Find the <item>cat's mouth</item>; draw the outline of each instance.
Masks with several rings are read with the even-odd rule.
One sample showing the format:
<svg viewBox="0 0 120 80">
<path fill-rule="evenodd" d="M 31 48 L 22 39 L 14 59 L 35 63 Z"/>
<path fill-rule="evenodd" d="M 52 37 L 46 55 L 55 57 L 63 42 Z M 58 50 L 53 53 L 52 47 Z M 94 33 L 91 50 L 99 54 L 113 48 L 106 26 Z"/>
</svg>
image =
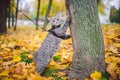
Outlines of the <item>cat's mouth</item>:
<svg viewBox="0 0 120 80">
<path fill-rule="evenodd" d="M 53 25 L 52 28 L 56 28 L 61 26 L 61 24 L 59 25 Z"/>
</svg>

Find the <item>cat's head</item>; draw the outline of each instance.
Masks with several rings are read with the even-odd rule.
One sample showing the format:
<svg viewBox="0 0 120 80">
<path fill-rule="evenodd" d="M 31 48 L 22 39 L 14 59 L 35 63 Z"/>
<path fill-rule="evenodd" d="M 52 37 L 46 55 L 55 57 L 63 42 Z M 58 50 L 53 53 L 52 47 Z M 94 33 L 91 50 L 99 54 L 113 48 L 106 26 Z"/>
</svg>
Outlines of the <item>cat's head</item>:
<svg viewBox="0 0 120 80">
<path fill-rule="evenodd" d="M 64 20 L 62 18 L 62 14 L 58 13 L 60 14 L 58 14 L 54 17 L 50 18 L 48 18 L 49 22 L 52 26 L 56 26 L 56 27 L 61 25 L 62 23 L 63 25 Z"/>
</svg>

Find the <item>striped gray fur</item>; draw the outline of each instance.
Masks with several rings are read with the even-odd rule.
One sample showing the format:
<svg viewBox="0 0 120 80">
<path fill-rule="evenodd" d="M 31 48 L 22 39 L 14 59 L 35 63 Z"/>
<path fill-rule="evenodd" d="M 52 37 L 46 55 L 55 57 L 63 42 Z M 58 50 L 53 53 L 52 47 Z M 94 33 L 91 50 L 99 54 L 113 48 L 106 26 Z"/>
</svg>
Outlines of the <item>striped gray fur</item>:
<svg viewBox="0 0 120 80">
<path fill-rule="evenodd" d="M 49 32 L 41 46 L 38 50 L 38 51 L 35 52 L 34 56 L 34 60 L 36 64 L 36 69 L 39 74 L 41 74 L 49 63 L 53 55 L 55 54 L 59 47 L 59 45 L 62 39 L 54 35 L 50 32 Z M 66 34 L 67 29 L 70 21 L 70 19 L 71 18 L 67 17 L 65 23 L 63 25 L 52 30 L 54 32 L 59 36 L 66 36 L 66 40 L 68 38 Z"/>
</svg>

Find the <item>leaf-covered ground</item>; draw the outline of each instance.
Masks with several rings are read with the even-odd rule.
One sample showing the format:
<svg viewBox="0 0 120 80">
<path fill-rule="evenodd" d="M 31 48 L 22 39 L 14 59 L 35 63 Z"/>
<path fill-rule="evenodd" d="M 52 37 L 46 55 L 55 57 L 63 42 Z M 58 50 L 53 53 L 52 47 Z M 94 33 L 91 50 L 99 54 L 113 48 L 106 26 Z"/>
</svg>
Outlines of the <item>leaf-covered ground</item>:
<svg viewBox="0 0 120 80">
<path fill-rule="evenodd" d="M 30 27 L 18 27 L 18 31 L 14 31 L 11 29 L 8 30 L 8 34 L 0 36 L 0 80 L 66 80 L 66 72 L 70 69 L 70 65 L 72 60 L 72 56 L 73 52 L 72 47 L 72 43 L 71 39 L 66 40 L 62 41 L 62 42 L 58 51 L 53 57 L 51 60 L 50 64 L 48 65 L 46 69 L 42 75 L 42 77 L 38 75 L 36 71 L 35 70 L 35 64 L 33 60 L 33 55 L 35 51 L 39 48 L 44 39 L 47 34 L 47 32 L 43 32 L 40 30 L 37 31 Z M 116 24 L 112 25 L 103 25 L 102 29 L 103 29 L 104 40 L 105 44 L 105 50 L 106 52 L 105 56 L 107 67 L 107 71 L 110 73 L 113 80 L 117 80 L 118 76 L 120 78 L 120 37 L 120 26 Z M 100 79 L 95 79 L 95 77 L 101 77 L 101 75 L 99 72 L 95 71 L 95 73 L 92 73 L 91 76 L 92 79 L 90 80 L 98 80 Z M 86 80 L 88 80 L 87 78 Z M 101 80 L 103 80 L 102 78 Z"/>
</svg>

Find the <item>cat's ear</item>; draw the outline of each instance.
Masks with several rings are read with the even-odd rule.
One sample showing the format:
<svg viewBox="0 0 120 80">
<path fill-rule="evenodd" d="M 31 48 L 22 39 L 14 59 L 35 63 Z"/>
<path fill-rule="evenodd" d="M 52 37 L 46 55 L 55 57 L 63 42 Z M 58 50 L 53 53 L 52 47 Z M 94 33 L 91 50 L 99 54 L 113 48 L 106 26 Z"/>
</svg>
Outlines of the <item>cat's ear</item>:
<svg viewBox="0 0 120 80">
<path fill-rule="evenodd" d="M 62 16 L 61 12 L 60 14 L 59 12 L 56 17 L 57 17 L 61 18 Z"/>
<path fill-rule="evenodd" d="M 47 18 L 49 22 L 51 20 L 48 16 Z"/>
</svg>

